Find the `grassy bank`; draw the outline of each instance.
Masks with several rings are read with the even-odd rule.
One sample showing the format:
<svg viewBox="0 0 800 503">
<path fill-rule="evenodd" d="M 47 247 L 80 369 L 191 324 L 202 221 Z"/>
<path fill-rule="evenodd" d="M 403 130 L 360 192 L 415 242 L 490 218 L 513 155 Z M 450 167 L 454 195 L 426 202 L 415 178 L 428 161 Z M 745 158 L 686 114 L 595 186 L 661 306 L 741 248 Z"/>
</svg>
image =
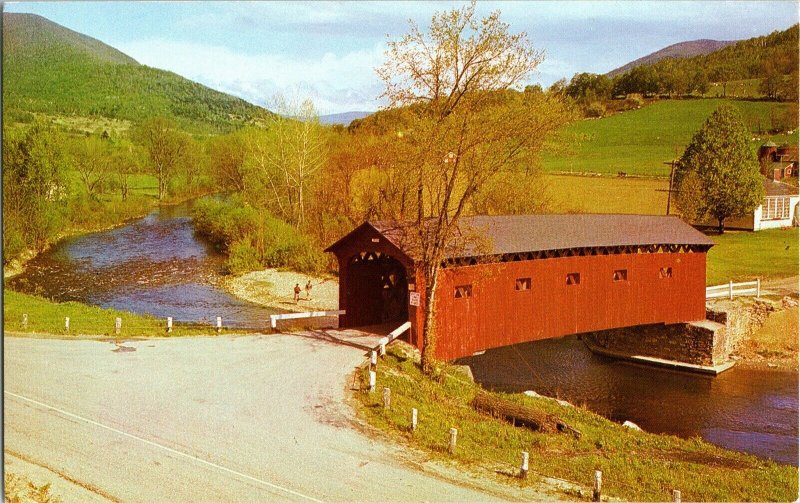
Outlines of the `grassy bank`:
<svg viewBox="0 0 800 503">
<path fill-rule="evenodd" d="M 544 156 L 542 165 L 546 171 L 594 172 L 608 174 L 623 172 L 632 174 L 669 176 L 670 166 L 663 162 L 680 157 L 695 132 L 715 109 L 723 103 L 729 103 L 740 110 L 746 123 L 750 128 L 769 127 L 773 118 L 787 114 L 790 107 L 789 103 L 757 102 L 714 99 L 698 99 L 694 100 L 664 100 L 642 108 L 599 119 L 578 121 L 567 126 L 561 131 L 557 150 Z M 774 135 L 769 137 L 778 144 L 785 142 L 798 143 L 795 135 Z M 755 135 L 763 138 L 751 142 L 754 150 L 765 141 L 766 135 Z"/>
<path fill-rule="evenodd" d="M 502 395 L 507 399 L 561 417 L 566 423 L 582 432 L 579 440 L 568 434 L 544 434 L 511 425 L 476 412 L 468 405 L 480 388 L 453 369 L 447 371 L 441 383 L 422 376 L 416 363 L 404 357 L 396 346 L 378 366 L 377 388 L 389 387 L 391 391 L 391 410 L 383 411 L 382 393 L 358 393 L 359 413 L 369 423 L 399 442 L 421 450 L 436 459 L 448 460 L 516 485 L 534 484 L 536 476 L 523 481 L 515 477 L 519 469 L 521 451 L 530 452 L 530 469 L 532 473 L 568 480 L 588 489 L 592 487 L 594 470 L 602 469 L 604 494 L 625 500 L 650 501 L 671 501 L 672 489 L 681 490 L 684 501 L 793 501 L 798 495 L 798 473 L 795 467 L 783 466 L 751 456 L 722 449 L 697 439 L 684 440 L 673 436 L 658 435 L 630 430 L 581 408 L 562 406 L 551 400 L 520 395 Z M 447 453 L 449 430 L 452 426 L 458 429 L 458 444 L 454 456 Z M 419 410 L 419 426 L 415 433 L 409 433 L 410 412 L 412 407 Z M 366 377 L 365 370 L 360 373 L 363 390 Z M 591 496 L 584 490 L 580 497 Z"/>
<path fill-rule="evenodd" d="M 798 274 L 798 228 L 790 229 L 774 229 L 755 232 L 739 232 L 729 231 L 722 235 L 710 235 L 716 244 L 708 253 L 707 284 L 714 285 L 726 283 L 731 280 L 736 281 L 749 281 L 758 277 L 762 279 L 794 276 Z"/>
<path fill-rule="evenodd" d="M 115 336 L 115 321 L 117 317 L 122 318 L 122 327 L 119 337 L 208 335 L 216 334 L 215 327 L 207 326 L 175 324 L 170 334 L 166 334 L 166 320 L 113 309 L 105 309 L 76 302 L 57 303 L 38 297 L 4 289 L 3 298 L 4 332 L 34 333 L 38 335 L 73 336 L 85 335 L 98 336 Z M 65 329 L 65 317 L 70 317 L 70 329 L 68 333 Z M 23 314 L 27 314 L 27 328 L 22 325 Z M 222 333 L 231 332 L 224 329 Z"/>
</svg>

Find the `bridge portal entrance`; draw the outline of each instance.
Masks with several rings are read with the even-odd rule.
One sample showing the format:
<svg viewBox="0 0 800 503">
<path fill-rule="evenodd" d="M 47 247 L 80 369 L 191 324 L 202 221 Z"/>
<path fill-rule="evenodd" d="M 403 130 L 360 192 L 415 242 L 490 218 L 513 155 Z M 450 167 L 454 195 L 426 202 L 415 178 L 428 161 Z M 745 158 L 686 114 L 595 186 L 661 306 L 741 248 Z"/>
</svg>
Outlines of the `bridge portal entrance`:
<svg viewBox="0 0 800 503">
<path fill-rule="evenodd" d="M 346 272 L 346 287 L 344 308 L 347 312 L 348 326 L 365 326 L 408 321 L 408 282 L 406 268 L 396 259 L 386 254 L 375 251 L 359 252 L 350 259 Z"/>
</svg>

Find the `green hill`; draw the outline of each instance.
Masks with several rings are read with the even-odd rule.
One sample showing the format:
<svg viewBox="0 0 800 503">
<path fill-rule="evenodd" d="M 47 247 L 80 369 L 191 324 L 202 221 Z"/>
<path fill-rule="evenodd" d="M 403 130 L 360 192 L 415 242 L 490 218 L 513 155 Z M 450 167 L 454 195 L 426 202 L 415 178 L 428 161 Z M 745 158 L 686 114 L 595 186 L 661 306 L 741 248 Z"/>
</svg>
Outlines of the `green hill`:
<svg viewBox="0 0 800 503">
<path fill-rule="evenodd" d="M 173 73 L 141 65 L 125 54 L 97 40 L 65 28 L 40 16 L 29 14 L 3 13 L 3 87 L 4 111 L 20 111 L 55 115 L 103 117 L 138 122 L 155 115 L 162 115 L 173 118 L 185 129 L 196 132 L 232 130 L 242 124 L 264 118 L 269 112 L 243 100 L 211 89 Z"/>
<path fill-rule="evenodd" d="M 589 172 L 615 175 L 620 172 L 632 175 L 667 176 L 671 169 L 664 162 L 681 155 L 693 134 L 716 108 L 727 100 L 711 99 L 691 100 L 663 100 L 637 110 L 620 113 L 606 118 L 578 121 L 564 128 L 553 149 L 543 157 L 544 169 L 551 172 Z M 790 142 L 797 144 L 796 135 L 767 135 L 764 130 L 796 128 L 795 108 L 786 103 L 742 101 L 726 101 L 740 110 L 745 121 L 759 140 L 753 140 L 753 147 L 757 148 L 768 136 L 777 143 Z"/>
</svg>

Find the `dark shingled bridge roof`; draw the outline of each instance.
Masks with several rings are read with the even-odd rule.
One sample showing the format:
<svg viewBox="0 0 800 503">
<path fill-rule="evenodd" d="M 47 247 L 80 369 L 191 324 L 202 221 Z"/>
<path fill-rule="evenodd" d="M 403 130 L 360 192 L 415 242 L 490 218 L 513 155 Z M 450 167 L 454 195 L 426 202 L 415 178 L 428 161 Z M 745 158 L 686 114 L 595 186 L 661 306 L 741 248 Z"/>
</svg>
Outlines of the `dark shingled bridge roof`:
<svg viewBox="0 0 800 503">
<path fill-rule="evenodd" d="M 477 236 L 480 243 L 476 245 L 466 244 L 461 250 L 450 252 L 449 258 L 508 254 L 540 251 L 603 247 L 664 245 L 692 245 L 710 248 L 715 243 L 702 233 L 675 216 L 626 215 L 616 214 L 543 214 L 535 215 L 482 216 L 463 217 L 460 222 L 461 235 Z M 403 236 L 409 227 L 386 221 L 367 222 L 401 250 L 412 256 L 404 242 Z"/>
</svg>

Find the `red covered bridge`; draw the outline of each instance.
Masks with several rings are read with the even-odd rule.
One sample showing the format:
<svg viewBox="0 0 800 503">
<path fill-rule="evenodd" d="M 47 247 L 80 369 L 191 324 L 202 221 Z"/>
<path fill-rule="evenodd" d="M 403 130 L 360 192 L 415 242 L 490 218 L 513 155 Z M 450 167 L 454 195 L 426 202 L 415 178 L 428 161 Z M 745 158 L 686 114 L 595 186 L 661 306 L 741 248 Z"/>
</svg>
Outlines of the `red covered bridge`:
<svg viewBox="0 0 800 503">
<path fill-rule="evenodd" d="M 445 259 L 438 283 L 436 312 L 438 332 L 437 358 L 451 360 L 491 348 L 523 342 L 601 330 L 650 324 L 671 324 L 705 319 L 706 253 L 715 243 L 698 231 L 674 216 L 610 215 L 581 215 L 478 216 L 462 219 L 460 227 L 473 243 L 454 251 Z M 366 222 L 326 249 L 338 257 L 340 276 L 340 308 L 348 313 L 340 318 L 340 326 L 349 327 L 411 321 L 410 342 L 421 349 L 424 312 L 425 279 L 406 240 L 408 227 L 389 222 Z"/>
</svg>

